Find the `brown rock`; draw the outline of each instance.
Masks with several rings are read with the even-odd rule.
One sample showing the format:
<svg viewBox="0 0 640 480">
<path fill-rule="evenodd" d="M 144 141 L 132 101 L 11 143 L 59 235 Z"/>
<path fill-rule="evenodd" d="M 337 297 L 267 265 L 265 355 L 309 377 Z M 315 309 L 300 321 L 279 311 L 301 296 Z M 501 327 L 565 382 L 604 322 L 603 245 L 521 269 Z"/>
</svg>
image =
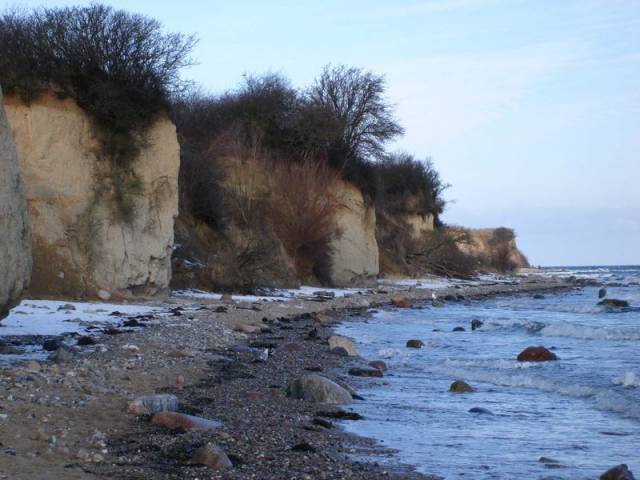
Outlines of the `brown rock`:
<svg viewBox="0 0 640 480">
<path fill-rule="evenodd" d="M 358 354 L 357 350 L 355 346 L 352 341 L 345 337 L 337 335 L 332 335 L 328 340 L 330 350 L 337 348 L 342 348 L 348 352 L 348 356 L 357 356 Z"/>
<path fill-rule="evenodd" d="M 261 327 L 253 325 L 245 324 L 240 324 L 242 325 L 237 325 L 234 329 L 235 331 L 244 333 L 249 334 L 253 334 L 262 332 L 261 331 Z"/>
<path fill-rule="evenodd" d="M 323 376 L 313 374 L 300 377 L 288 386 L 287 393 L 289 397 L 306 400 L 312 402 L 332 404 L 349 404 L 352 400 L 352 396 L 348 391 L 336 383 Z"/>
<path fill-rule="evenodd" d="M 605 306 L 623 308 L 629 307 L 629 303 L 628 302 L 624 300 L 614 299 L 606 299 L 599 302 L 598 301 L 598 305 Z"/>
<path fill-rule="evenodd" d="M 413 348 L 417 349 L 421 348 L 425 345 L 423 341 L 418 339 L 411 339 L 407 341 L 406 346 L 408 348 Z"/>
<path fill-rule="evenodd" d="M 363 377 L 383 377 L 383 373 L 380 369 L 372 368 L 365 367 L 363 368 L 352 368 L 348 370 L 349 375 Z"/>
<path fill-rule="evenodd" d="M 451 385 L 449 389 L 450 392 L 459 393 L 468 393 L 473 392 L 476 390 L 475 389 L 465 382 L 461 380 L 455 380 Z"/>
<path fill-rule="evenodd" d="M 398 299 L 393 299 L 392 302 L 393 306 L 397 308 L 412 308 L 413 306 L 413 302 L 406 298 L 400 298 Z"/>
<path fill-rule="evenodd" d="M 620 464 L 610 469 L 599 477 L 602 480 L 635 480 L 633 473 L 629 470 L 627 464 Z"/>
<path fill-rule="evenodd" d="M 558 360 L 558 357 L 552 352 L 546 348 L 542 346 L 535 347 L 528 347 L 517 356 L 517 361 L 526 362 L 536 362 L 551 361 Z"/>
<path fill-rule="evenodd" d="M 207 443 L 207 444 L 199 448 L 195 451 L 191 461 L 192 464 L 200 465 L 204 465 L 214 470 L 224 469 L 233 467 L 233 465 L 224 451 L 218 446 L 212 443 Z"/>
<path fill-rule="evenodd" d="M 368 363 L 370 364 L 368 365 L 383 372 L 387 372 L 388 368 L 385 362 L 380 360 L 375 360 Z"/>
<path fill-rule="evenodd" d="M 153 425 L 171 430 L 190 430 L 211 431 L 219 429 L 222 425 L 221 423 L 216 421 L 174 412 L 165 411 L 157 413 L 152 417 L 151 422 Z"/>
</svg>

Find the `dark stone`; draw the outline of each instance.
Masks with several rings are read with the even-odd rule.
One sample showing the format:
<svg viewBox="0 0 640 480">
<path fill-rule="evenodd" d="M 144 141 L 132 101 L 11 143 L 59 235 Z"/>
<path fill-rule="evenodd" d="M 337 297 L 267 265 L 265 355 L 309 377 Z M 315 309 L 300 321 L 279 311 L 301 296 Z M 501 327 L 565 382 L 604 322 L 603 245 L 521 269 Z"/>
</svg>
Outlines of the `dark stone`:
<svg viewBox="0 0 640 480">
<path fill-rule="evenodd" d="M 324 428 L 329 429 L 333 428 L 334 424 L 329 421 L 321 418 L 314 418 L 312 422 L 315 425 L 320 426 Z"/>
<path fill-rule="evenodd" d="M 409 348 L 413 348 L 417 349 L 421 348 L 425 345 L 423 341 L 418 339 L 411 339 L 406 342 L 406 347 Z"/>
<path fill-rule="evenodd" d="M 311 452 L 315 452 L 316 448 L 306 442 L 302 442 L 290 448 L 292 451 Z"/>
<path fill-rule="evenodd" d="M 333 411 L 321 411 L 316 413 L 316 415 L 322 417 L 338 419 L 343 420 L 360 420 L 364 418 L 363 416 L 355 412 L 350 412 L 342 410 L 335 410 Z"/>
<path fill-rule="evenodd" d="M 600 476 L 600 480 L 635 480 L 633 473 L 629 470 L 627 464 L 620 464 L 610 469 L 604 473 Z"/>
<path fill-rule="evenodd" d="M 603 298 L 607 295 L 607 291 L 606 288 L 600 288 L 598 292 L 598 298 Z"/>
<path fill-rule="evenodd" d="M 480 414 L 490 415 L 494 415 L 490 410 L 480 407 L 474 407 L 469 410 L 469 413 Z"/>
<path fill-rule="evenodd" d="M 612 307 L 624 308 L 629 307 L 629 303 L 628 302 L 624 300 L 614 299 L 606 299 L 599 302 L 598 305 Z"/>
<path fill-rule="evenodd" d="M 475 391 L 475 389 L 465 382 L 461 380 L 455 380 L 451 385 L 449 389 L 450 392 L 457 393 L 470 393 Z"/>
<path fill-rule="evenodd" d="M 483 322 L 481 320 L 477 319 L 473 319 L 471 322 L 471 326 L 472 330 L 475 330 L 479 328 L 483 325 Z"/>
<path fill-rule="evenodd" d="M 375 360 L 368 363 L 370 364 L 368 365 L 383 372 L 387 372 L 388 368 L 385 362 L 380 360 Z"/>
<path fill-rule="evenodd" d="M 362 367 L 364 368 L 352 368 L 348 370 L 349 375 L 363 377 L 383 377 L 383 372 L 375 368 Z"/>
<path fill-rule="evenodd" d="M 522 351 L 517 357 L 517 361 L 525 362 L 534 362 L 553 361 L 558 360 L 558 357 L 552 352 L 548 349 L 542 346 L 538 346 L 536 347 L 529 347 Z"/>
<path fill-rule="evenodd" d="M 42 347 L 45 351 L 55 351 L 59 349 L 60 347 L 60 343 L 58 340 L 54 339 L 44 340 Z"/>
<path fill-rule="evenodd" d="M 335 347 L 329 351 L 333 354 L 336 355 L 346 357 L 350 356 L 349 355 L 346 349 L 342 347 Z"/>
<path fill-rule="evenodd" d="M 537 294 L 533 295 L 533 298 L 536 299 L 544 299 L 545 297 L 544 295 L 540 294 Z"/>
<path fill-rule="evenodd" d="M 79 346 L 87 346 L 94 345 L 98 342 L 95 339 L 89 336 L 83 336 L 78 339 L 77 344 Z"/>
<path fill-rule="evenodd" d="M 463 332 L 465 331 L 464 327 L 461 327 L 460 326 L 453 328 L 452 332 Z"/>
</svg>

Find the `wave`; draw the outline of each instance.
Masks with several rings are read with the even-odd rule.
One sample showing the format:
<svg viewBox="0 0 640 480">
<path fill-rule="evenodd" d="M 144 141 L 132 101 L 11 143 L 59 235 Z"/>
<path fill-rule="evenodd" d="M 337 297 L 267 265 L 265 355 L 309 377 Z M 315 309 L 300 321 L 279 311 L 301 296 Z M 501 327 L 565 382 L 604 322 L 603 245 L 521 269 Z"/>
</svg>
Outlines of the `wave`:
<svg viewBox="0 0 640 480">
<path fill-rule="evenodd" d="M 626 341 L 636 341 L 640 340 L 640 331 L 636 330 L 615 329 L 599 327 L 595 327 L 573 324 L 564 322 L 560 323 L 547 325 L 538 332 L 542 335 L 552 337 L 565 337 L 588 340 L 603 340 Z"/>
<path fill-rule="evenodd" d="M 613 383 L 625 387 L 640 387 L 640 376 L 633 372 L 628 371 L 621 377 L 617 377 L 613 379 Z"/>
</svg>

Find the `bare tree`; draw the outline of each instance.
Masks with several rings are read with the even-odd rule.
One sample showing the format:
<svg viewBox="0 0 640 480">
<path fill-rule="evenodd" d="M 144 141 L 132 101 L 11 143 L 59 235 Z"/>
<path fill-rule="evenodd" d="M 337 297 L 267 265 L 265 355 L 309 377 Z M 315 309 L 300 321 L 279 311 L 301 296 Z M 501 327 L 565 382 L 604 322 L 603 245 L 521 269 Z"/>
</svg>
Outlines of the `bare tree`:
<svg viewBox="0 0 640 480">
<path fill-rule="evenodd" d="M 354 158 L 380 157 L 383 153 L 385 143 L 403 133 L 403 129 L 394 119 L 391 105 L 385 101 L 385 82 L 384 77 L 353 67 L 340 66 L 334 67 L 326 66 L 307 94 L 310 102 L 331 111 L 339 122 L 342 130 L 341 143 L 345 163 Z"/>
</svg>

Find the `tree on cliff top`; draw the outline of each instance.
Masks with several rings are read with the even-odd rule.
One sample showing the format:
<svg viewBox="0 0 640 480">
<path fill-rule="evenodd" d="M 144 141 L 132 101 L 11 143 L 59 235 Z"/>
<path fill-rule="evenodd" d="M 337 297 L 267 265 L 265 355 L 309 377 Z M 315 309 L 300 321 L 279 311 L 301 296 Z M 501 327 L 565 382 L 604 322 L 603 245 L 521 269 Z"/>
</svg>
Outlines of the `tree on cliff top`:
<svg viewBox="0 0 640 480">
<path fill-rule="evenodd" d="M 52 87 L 61 96 L 70 96 L 92 117 L 105 154 L 119 166 L 125 166 L 135 158 L 142 144 L 145 130 L 155 120 L 155 115 L 167 107 L 170 94 L 184 86 L 179 76 L 180 70 L 190 64 L 189 54 L 195 43 L 194 37 L 177 34 L 164 34 L 161 25 L 156 20 L 118 10 L 102 5 L 93 5 L 88 7 L 44 8 L 30 12 L 10 11 L 0 16 L 0 84 L 6 93 L 19 94 L 27 104 Z"/>
</svg>

